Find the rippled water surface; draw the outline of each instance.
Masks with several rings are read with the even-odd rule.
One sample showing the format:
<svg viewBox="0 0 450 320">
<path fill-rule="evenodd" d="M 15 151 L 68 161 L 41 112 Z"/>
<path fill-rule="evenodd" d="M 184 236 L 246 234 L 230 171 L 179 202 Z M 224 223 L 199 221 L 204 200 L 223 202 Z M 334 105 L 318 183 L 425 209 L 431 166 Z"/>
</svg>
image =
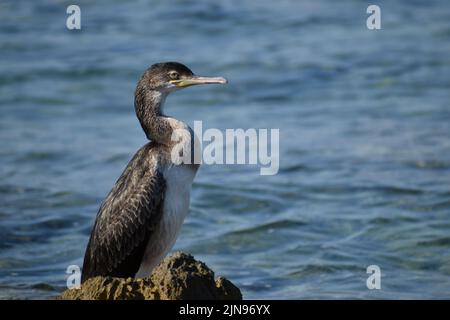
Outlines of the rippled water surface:
<svg viewBox="0 0 450 320">
<path fill-rule="evenodd" d="M 382 31 L 368 31 L 366 24 L 368 2 L 362 1 L 117 1 L 78 1 L 82 12 L 82 32 L 65 29 L 67 1 L 1 1 L 0 8 L 0 298 L 50 298 L 64 289 L 67 265 L 80 264 L 98 206 L 136 150 L 146 141 L 133 112 L 134 87 L 143 70 L 153 62 L 173 60 L 185 63 L 198 74 L 226 76 L 229 80 L 228 86 L 197 87 L 173 94 L 167 101 L 166 112 L 190 123 L 202 119 L 204 128 L 280 128 L 280 172 L 274 176 L 260 176 L 257 166 L 204 165 L 197 175 L 192 192 L 191 209 L 175 248 L 189 252 L 238 285 L 246 298 L 306 299 L 320 298 L 450 298 L 450 6 L 448 1 L 381 1 Z M 366 267 L 375 264 L 382 269 L 382 290 L 366 289 Z"/>
</svg>

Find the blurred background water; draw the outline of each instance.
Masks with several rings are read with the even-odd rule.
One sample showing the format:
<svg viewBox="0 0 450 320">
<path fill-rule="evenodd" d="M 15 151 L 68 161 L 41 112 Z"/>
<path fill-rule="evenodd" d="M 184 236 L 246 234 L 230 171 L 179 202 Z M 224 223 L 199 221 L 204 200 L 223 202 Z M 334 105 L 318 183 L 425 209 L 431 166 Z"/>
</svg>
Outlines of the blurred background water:
<svg viewBox="0 0 450 320">
<path fill-rule="evenodd" d="M 82 31 L 66 30 L 66 8 L 73 1 L 0 1 L 0 299 L 49 298 L 64 290 L 67 265 L 80 264 L 97 209 L 135 151 L 146 142 L 133 110 L 134 85 L 146 67 L 158 61 L 182 61 L 198 74 L 227 76 L 230 85 L 193 88 L 171 95 L 165 112 L 191 123 L 202 119 L 204 128 L 280 128 L 280 172 L 274 176 L 260 176 L 258 167 L 225 165 L 202 166 L 194 183 L 190 212 L 174 249 L 187 251 L 241 287 L 245 298 L 307 299 L 324 298 L 450 298 L 450 4 L 446 1 L 377 1 L 382 13 L 382 30 L 372 31 L 366 28 L 368 1 L 176 1 L 76 1 L 81 8 Z M 382 290 L 366 289 L 366 268 L 374 263 L 382 269 Z"/>
</svg>

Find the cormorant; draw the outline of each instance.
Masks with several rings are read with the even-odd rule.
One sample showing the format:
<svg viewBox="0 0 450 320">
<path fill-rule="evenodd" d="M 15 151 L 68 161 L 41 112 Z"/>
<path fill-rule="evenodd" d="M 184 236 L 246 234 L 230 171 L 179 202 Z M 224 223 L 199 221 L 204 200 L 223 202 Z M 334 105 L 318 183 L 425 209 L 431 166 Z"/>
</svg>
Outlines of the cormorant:
<svg viewBox="0 0 450 320">
<path fill-rule="evenodd" d="M 199 77 L 183 64 L 175 62 L 155 63 L 145 71 L 138 83 L 135 93 L 135 111 L 143 130 L 150 142 L 141 147 L 130 161 L 115 185 L 101 205 L 85 252 L 82 274 L 82 282 L 92 277 L 99 276 L 130 277 L 140 278 L 151 275 L 152 270 L 165 256 L 174 244 L 189 207 L 191 186 L 199 164 L 186 164 L 173 161 L 171 153 L 174 143 L 171 138 L 174 130 L 183 129 L 190 133 L 181 137 L 181 142 L 192 149 L 193 131 L 184 123 L 163 113 L 163 104 L 168 94 L 179 89 L 198 84 L 227 84 L 226 78 L 218 77 Z"/>
</svg>

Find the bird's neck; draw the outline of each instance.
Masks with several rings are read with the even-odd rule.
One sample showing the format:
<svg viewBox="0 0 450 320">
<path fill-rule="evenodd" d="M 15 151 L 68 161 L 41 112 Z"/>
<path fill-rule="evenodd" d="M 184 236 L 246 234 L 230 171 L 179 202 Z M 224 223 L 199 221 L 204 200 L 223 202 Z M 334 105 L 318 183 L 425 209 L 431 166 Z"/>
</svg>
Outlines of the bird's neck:
<svg viewBox="0 0 450 320">
<path fill-rule="evenodd" d="M 144 131 L 148 139 L 163 145 L 169 146 L 173 144 L 172 137 L 173 130 L 188 128 L 182 121 L 164 115 L 163 111 L 164 103 L 168 93 L 155 90 L 144 90 L 138 86 L 135 96 L 135 108 L 137 116 Z"/>
</svg>

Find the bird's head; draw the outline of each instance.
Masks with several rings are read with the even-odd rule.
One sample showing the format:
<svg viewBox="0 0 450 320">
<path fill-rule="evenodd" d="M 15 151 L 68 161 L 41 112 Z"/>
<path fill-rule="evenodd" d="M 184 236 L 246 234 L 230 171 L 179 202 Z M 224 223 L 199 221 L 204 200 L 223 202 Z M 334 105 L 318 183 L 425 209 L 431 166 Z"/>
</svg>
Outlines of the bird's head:
<svg viewBox="0 0 450 320">
<path fill-rule="evenodd" d="M 204 77 L 195 75 L 189 68 L 182 64 L 177 62 L 156 63 L 146 70 L 141 80 L 143 80 L 149 87 L 149 89 L 167 93 L 180 89 L 195 85 L 206 84 L 224 84 L 228 81 L 222 77 Z"/>
</svg>

